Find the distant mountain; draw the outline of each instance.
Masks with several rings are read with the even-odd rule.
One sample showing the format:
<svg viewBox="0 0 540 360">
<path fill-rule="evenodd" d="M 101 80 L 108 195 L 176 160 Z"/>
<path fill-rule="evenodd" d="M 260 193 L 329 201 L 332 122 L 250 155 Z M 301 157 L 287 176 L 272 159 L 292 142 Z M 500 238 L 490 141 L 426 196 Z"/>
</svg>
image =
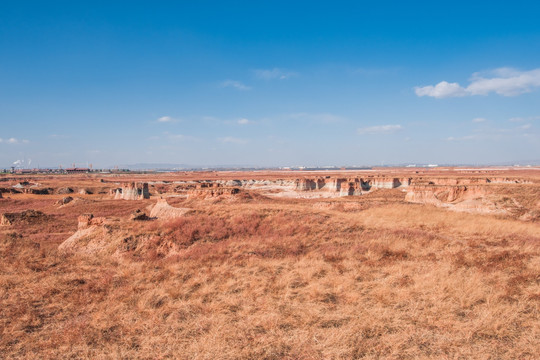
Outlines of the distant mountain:
<svg viewBox="0 0 540 360">
<path fill-rule="evenodd" d="M 200 166 L 188 165 L 184 164 L 162 163 L 137 163 L 135 164 L 128 164 L 118 165 L 118 168 L 122 169 L 137 170 L 174 170 L 191 169 L 200 168 Z M 109 167 L 113 168 L 114 166 Z"/>
<path fill-rule="evenodd" d="M 130 164 L 118 165 L 118 169 L 141 170 L 189 170 L 212 169 L 229 169 L 250 168 L 254 168 L 253 166 L 243 165 L 234 165 L 236 164 L 228 165 L 220 165 L 210 166 L 196 165 L 184 164 L 162 163 L 139 163 L 135 164 Z"/>
</svg>

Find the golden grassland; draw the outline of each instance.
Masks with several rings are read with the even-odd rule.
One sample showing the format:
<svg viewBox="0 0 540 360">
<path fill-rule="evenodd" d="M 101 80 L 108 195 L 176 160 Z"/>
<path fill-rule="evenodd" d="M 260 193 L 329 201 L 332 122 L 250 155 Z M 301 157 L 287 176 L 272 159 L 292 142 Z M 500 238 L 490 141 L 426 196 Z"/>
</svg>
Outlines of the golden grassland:
<svg viewBox="0 0 540 360">
<path fill-rule="evenodd" d="M 98 256 L 60 253 L 56 247 L 77 230 L 76 216 L 87 211 L 99 216 L 127 219 L 131 211 L 152 204 L 155 200 L 117 201 L 88 196 L 71 205 L 56 207 L 52 198 L 22 195 L 0 200 L 0 212 L 37 209 L 50 216 L 38 224 L 18 224 L 0 229 L 0 358 L 43 359 L 65 358 L 180 359 L 401 359 L 424 358 L 451 359 L 536 359 L 540 348 L 540 223 L 499 216 L 458 213 L 430 206 L 405 203 L 399 190 L 380 190 L 369 195 L 343 199 L 319 200 L 275 199 L 260 197 L 238 201 L 211 201 L 176 199 L 175 205 L 195 208 L 194 212 L 175 220 L 139 222 L 122 221 L 123 230 L 136 244 L 118 256 L 108 255 Z"/>
</svg>

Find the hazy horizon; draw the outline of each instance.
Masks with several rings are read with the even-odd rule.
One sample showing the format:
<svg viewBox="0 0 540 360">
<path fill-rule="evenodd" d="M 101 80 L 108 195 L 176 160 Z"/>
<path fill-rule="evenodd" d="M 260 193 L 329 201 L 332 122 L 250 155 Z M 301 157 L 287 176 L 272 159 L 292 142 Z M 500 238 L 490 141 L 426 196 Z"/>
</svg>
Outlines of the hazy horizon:
<svg viewBox="0 0 540 360">
<path fill-rule="evenodd" d="M 510 4 L 471 4 L 466 2 L 405 4 L 340 2 L 330 5 L 317 3 L 189 2 L 108 2 L 26 1 L 0 4 L 0 92 L 0 168 L 8 168 L 18 161 L 26 167 L 49 167 L 93 164 L 97 168 L 126 164 L 163 163 L 215 166 L 230 164 L 265 167 L 400 164 L 508 164 L 535 161 L 540 158 L 540 62 L 540 27 L 537 20 L 540 5 L 517 1 Z"/>
</svg>

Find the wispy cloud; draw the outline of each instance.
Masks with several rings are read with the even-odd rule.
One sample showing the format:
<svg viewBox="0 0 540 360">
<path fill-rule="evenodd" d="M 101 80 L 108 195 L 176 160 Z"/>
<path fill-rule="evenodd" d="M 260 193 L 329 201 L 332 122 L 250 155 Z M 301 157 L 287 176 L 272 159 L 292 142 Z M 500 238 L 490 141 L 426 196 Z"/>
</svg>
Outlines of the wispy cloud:
<svg viewBox="0 0 540 360">
<path fill-rule="evenodd" d="M 172 134 L 168 133 L 167 136 L 168 139 L 175 141 L 195 141 L 199 139 L 197 138 L 189 135 L 179 134 Z"/>
<path fill-rule="evenodd" d="M 162 133 L 162 136 L 158 136 L 154 135 L 147 138 L 149 140 L 154 140 L 169 139 L 169 140 L 178 142 L 181 141 L 195 141 L 200 140 L 197 138 L 189 135 L 172 133 L 167 131 L 166 131 Z"/>
<path fill-rule="evenodd" d="M 480 123 L 485 122 L 488 120 L 485 118 L 480 117 L 472 119 L 472 122 L 475 123 Z"/>
<path fill-rule="evenodd" d="M 530 116 L 528 117 L 514 117 L 509 119 L 510 122 L 512 122 L 516 123 L 530 121 L 540 120 L 540 116 Z"/>
<path fill-rule="evenodd" d="M 219 141 L 223 143 L 241 144 L 245 144 L 249 142 L 248 141 L 247 139 L 238 138 L 229 136 L 225 137 L 218 138 Z"/>
<path fill-rule="evenodd" d="M 286 118 L 294 120 L 306 120 L 324 123 L 335 123 L 344 120 L 344 118 L 338 115 L 333 114 L 329 113 L 306 113 L 303 112 L 299 113 L 294 113 L 286 115 Z"/>
<path fill-rule="evenodd" d="M 494 141 L 506 138 L 528 136 L 535 135 L 530 131 L 533 127 L 533 125 L 529 123 L 510 128 L 505 128 L 485 127 L 478 129 L 473 130 L 474 134 L 467 135 L 463 136 L 451 136 L 446 138 L 447 141 L 457 141 L 480 140 L 494 140 Z"/>
<path fill-rule="evenodd" d="M 175 118 L 174 118 L 170 116 L 161 116 L 163 117 L 159 117 L 156 121 L 160 123 L 170 123 L 177 122 L 180 120 Z"/>
<path fill-rule="evenodd" d="M 357 133 L 361 135 L 368 134 L 386 134 L 395 132 L 401 130 L 403 127 L 400 125 L 395 124 L 397 125 L 388 125 L 372 126 L 368 127 L 360 128 L 357 129 Z"/>
<path fill-rule="evenodd" d="M 0 138 L 0 143 L 13 144 L 14 144 L 25 143 L 23 144 L 29 143 L 29 140 L 24 139 L 22 140 L 17 139 L 12 137 L 13 138 L 4 139 Z"/>
<path fill-rule="evenodd" d="M 271 80 L 276 79 L 283 80 L 298 76 L 298 73 L 291 71 L 281 69 L 277 68 L 272 68 L 274 69 L 259 69 L 253 70 L 254 73 L 257 78 L 265 80 Z"/>
<path fill-rule="evenodd" d="M 256 121 L 245 118 L 233 118 L 225 119 L 213 116 L 204 116 L 200 118 L 203 119 L 201 120 L 218 125 L 222 124 L 225 125 L 232 126 L 236 126 L 240 125 L 241 126 L 248 125 L 256 123 Z"/>
<path fill-rule="evenodd" d="M 446 140 L 449 141 L 462 141 L 473 140 L 479 137 L 477 136 L 479 135 L 466 135 L 468 136 L 456 137 L 452 137 L 452 136 L 447 138 Z"/>
<path fill-rule="evenodd" d="M 239 90 L 244 91 L 251 90 L 251 87 L 246 85 L 239 81 L 233 80 L 226 80 L 222 82 L 220 86 L 224 88 L 229 87 Z"/>
<path fill-rule="evenodd" d="M 66 139 L 71 137 L 68 135 L 56 134 L 52 134 L 48 136 L 51 138 L 58 139 Z"/>
<path fill-rule="evenodd" d="M 203 116 L 200 118 L 204 121 L 212 122 L 221 121 L 218 117 L 212 116 Z"/>
<path fill-rule="evenodd" d="M 354 74 L 364 76 L 374 76 L 390 74 L 395 73 L 399 71 L 399 68 L 395 67 L 384 68 L 366 67 L 360 67 L 352 70 L 351 73 Z"/>
<path fill-rule="evenodd" d="M 416 95 L 421 97 L 426 96 L 438 98 L 458 97 L 480 95 L 487 95 L 494 92 L 499 95 L 506 96 L 515 96 L 533 91 L 535 88 L 540 87 L 540 68 L 527 71 L 522 71 L 511 68 L 499 68 L 492 71 L 484 73 L 474 73 L 470 79 L 470 84 L 466 87 L 461 87 L 458 82 L 450 83 L 444 80 L 435 85 L 423 86 L 414 88 Z"/>
</svg>

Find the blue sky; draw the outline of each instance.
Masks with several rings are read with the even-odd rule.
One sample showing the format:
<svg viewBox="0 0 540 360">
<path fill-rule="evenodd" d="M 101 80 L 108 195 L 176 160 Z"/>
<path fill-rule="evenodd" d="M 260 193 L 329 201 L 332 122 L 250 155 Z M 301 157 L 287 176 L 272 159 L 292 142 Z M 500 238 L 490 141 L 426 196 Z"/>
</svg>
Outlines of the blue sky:
<svg viewBox="0 0 540 360">
<path fill-rule="evenodd" d="M 50 166 L 92 163 L 96 167 L 140 163 L 176 163 L 209 166 L 221 165 L 284 166 L 370 165 L 410 163 L 461 163 L 478 164 L 540 160 L 540 6 L 534 2 L 413 2 L 391 2 L 179 1 L 175 2 L 109 1 L 1 1 L 0 12 L 0 168 L 24 160 L 24 166 Z"/>
</svg>

